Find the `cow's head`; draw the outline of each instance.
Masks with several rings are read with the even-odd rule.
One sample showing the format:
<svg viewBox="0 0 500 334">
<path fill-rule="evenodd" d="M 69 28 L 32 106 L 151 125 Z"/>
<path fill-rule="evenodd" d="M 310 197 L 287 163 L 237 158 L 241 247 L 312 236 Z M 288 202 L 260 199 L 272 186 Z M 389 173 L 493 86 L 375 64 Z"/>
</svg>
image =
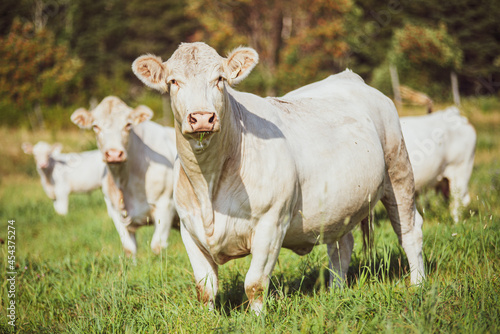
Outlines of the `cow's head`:
<svg viewBox="0 0 500 334">
<path fill-rule="evenodd" d="M 62 144 L 58 143 L 52 144 L 52 145 L 48 143 L 43 141 L 39 141 L 38 143 L 33 146 L 31 143 L 23 143 L 22 146 L 23 151 L 27 154 L 32 154 L 36 162 L 38 168 L 45 169 L 49 167 L 51 162 L 51 156 L 55 155 L 60 153 L 62 149 Z"/>
<path fill-rule="evenodd" d="M 203 43 L 182 43 L 168 61 L 164 62 L 158 57 L 151 55 L 145 55 L 136 59 L 132 65 L 133 72 L 148 86 L 158 90 L 163 93 L 169 91 L 177 127 L 186 138 L 197 141 L 203 140 L 208 141 L 212 134 L 220 131 L 224 113 L 227 109 L 227 101 L 225 93 L 225 83 L 232 85 L 238 84 L 248 75 L 258 62 L 258 53 L 251 48 L 241 47 L 234 50 L 225 58 L 221 57 L 214 49 Z"/>
<path fill-rule="evenodd" d="M 88 129 L 92 128 L 96 134 L 97 144 L 103 156 L 103 160 L 107 163 L 121 163 L 127 161 L 127 150 L 130 133 L 133 126 L 147 120 L 151 119 L 153 113 L 151 109 L 145 106 L 139 106 L 134 109 L 126 105 L 123 101 L 116 97 L 112 96 L 108 96 L 94 109 L 91 111 L 81 108 L 75 111 L 71 116 L 71 121 L 81 128 Z"/>
</svg>

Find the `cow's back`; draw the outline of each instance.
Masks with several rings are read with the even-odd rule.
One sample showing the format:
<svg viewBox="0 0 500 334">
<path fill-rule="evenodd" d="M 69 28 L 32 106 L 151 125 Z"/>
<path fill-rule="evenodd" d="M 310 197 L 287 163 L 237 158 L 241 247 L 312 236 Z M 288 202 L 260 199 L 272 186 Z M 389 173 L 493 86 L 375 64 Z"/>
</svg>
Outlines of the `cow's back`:
<svg viewBox="0 0 500 334">
<path fill-rule="evenodd" d="M 86 192 L 98 189 L 101 185 L 105 167 L 100 151 L 95 150 L 76 153 L 67 153 L 54 155 L 55 165 L 53 173 L 53 177 L 56 187 L 67 187 L 70 192 Z"/>
</svg>

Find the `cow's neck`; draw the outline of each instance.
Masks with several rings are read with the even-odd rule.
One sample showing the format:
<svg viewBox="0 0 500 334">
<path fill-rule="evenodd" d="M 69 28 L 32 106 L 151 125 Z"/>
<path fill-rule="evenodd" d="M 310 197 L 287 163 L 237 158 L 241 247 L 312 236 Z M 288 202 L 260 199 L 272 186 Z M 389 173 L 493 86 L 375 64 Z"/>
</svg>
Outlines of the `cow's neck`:
<svg viewBox="0 0 500 334">
<path fill-rule="evenodd" d="M 209 146 L 200 152 L 195 151 L 190 142 L 181 133 L 180 125 L 176 123 L 176 140 L 179 159 L 182 167 L 191 184 L 200 206 L 205 233 L 208 237 L 213 236 L 214 226 L 214 217 L 213 198 L 217 192 L 223 169 L 226 176 L 229 173 L 224 166 L 229 159 L 239 155 L 241 140 L 241 131 L 239 122 L 237 122 L 239 110 L 230 110 L 226 109 L 224 113 L 224 119 L 220 120 L 222 126 L 220 132 L 213 134 Z M 226 96 L 225 108 L 231 108 L 229 101 L 230 97 Z"/>
<path fill-rule="evenodd" d="M 108 193 L 111 202 L 114 208 L 120 212 L 123 217 L 127 217 L 127 210 L 124 196 L 124 192 L 126 192 L 129 181 L 130 161 L 132 160 L 129 154 L 127 161 L 117 164 L 107 163 L 107 175 Z M 130 153 L 130 142 L 127 148 L 126 146 L 127 153 Z"/>
<path fill-rule="evenodd" d="M 54 184 L 53 173 L 55 165 L 55 161 L 51 158 L 49 158 L 49 163 L 48 167 L 44 168 L 37 167 L 37 170 L 41 178 L 42 185 L 48 197 L 52 199 L 55 199 L 55 193 Z"/>
<path fill-rule="evenodd" d="M 134 192 L 144 191 L 144 189 L 133 189 L 134 185 L 133 178 L 140 178 L 145 184 L 145 172 L 148 163 L 142 154 L 145 152 L 145 145 L 141 138 L 132 130 L 129 139 L 127 147 L 125 147 L 128 155 L 127 161 L 117 164 L 107 164 L 108 176 L 107 174 L 108 190 L 109 196 L 114 208 L 118 210 L 122 215 L 122 219 L 127 220 L 129 217 L 130 204 L 126 201 L 130 201 L 129 196 Z"/>
</svg>

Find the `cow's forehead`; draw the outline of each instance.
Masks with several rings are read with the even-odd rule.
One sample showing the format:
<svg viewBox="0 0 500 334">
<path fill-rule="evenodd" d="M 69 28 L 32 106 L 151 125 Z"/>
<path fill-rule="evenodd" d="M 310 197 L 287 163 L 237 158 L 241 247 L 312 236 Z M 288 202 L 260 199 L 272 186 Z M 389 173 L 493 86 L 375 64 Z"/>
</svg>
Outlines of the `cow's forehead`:
<svg viewBox="0 0 500 334">
<path fill-rule="evenodd" d="M 42 141 L 39 142 L 33 146 L 33 154 L 36 155 L 44 155 L 44 154 L 48 155 L 51 151 L 51 145 L 46 142 Z"/>
<path fill-rule="evenodd" d="M 168 61 L 168 68 L 171 75 L 181 74 L 186 77 L 191 77 L 201 75 L 212 75 L 215 71 L 219 71 L 221 68 L 223 59 L 212 47 L 200 42 L 194 43 L 185 43 L 181 44 Z"/>
<path fill-rule="evenodd" d="M 106 97 L 92 112 L 93 117 L 96 122 L 103 122 L 112 120 L 115 122 L 121 120 L 127 120 L 130 114 L 132 109 L 128 106 L 120 99 L 112 96 L 113 97 Z"/>
</svg>

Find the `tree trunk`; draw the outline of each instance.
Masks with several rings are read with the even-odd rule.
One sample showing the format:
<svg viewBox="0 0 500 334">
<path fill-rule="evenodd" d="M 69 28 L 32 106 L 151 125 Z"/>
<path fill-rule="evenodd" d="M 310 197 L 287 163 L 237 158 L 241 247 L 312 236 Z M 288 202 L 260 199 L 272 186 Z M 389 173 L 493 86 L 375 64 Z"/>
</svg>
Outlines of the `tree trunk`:
<svg viewBox="0 0 500 334">
<path fill-rule="evenodd" d="M 460 106 L 460 97 L 458 83 L 458 79 L 456 73 L 453 71 L 452 71 L 450 77 L 451 75 L 451 81 L 453 97 L 454 104 L 457 106 Z"/>
<path fill-rule="evenodd" d="M 41 106 L 39 101 L 35 102 L 34 111 L 36 121 L 36 125 L 38 129 L 45 129 L 44 120 L 42 111 Z"/>
<path fill-rule="evenodd" d="M 396 66 L 392 65 L 391 64 L 389 68 L 390 70 L 391 79 L 393 90 L 394 98 L 396 105 L 397 108 L 400 109 L 402 105 L 402 101 L 400 91 L 400 87 L 398 75 Z"/>
</svg>

